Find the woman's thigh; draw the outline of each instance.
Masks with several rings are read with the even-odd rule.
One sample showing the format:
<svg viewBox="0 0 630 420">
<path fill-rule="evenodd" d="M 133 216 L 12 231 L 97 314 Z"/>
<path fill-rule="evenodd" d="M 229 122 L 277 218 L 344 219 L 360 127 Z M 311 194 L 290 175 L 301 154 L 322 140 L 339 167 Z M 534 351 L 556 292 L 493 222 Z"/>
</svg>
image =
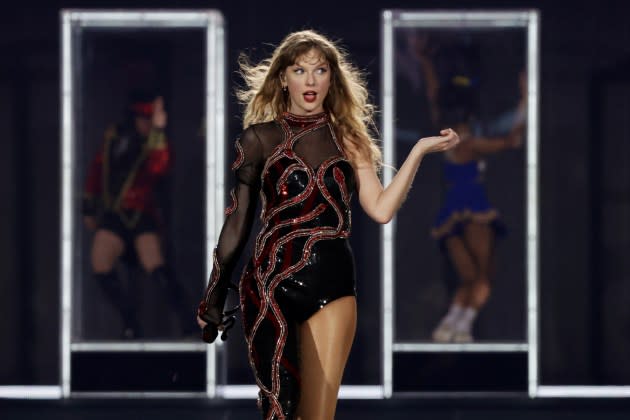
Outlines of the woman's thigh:
<svg viewBox="0 0 630 420">
<path fill-rule="evenodd" d="M 301 397 L 298 411 L 301 420 L 331 420 L 334 416 L 340 384 L 356 330 L 356 298 L 352 296 L 345 296 L 329 303 L 300 325 L 300 358 L 301 380 Z"/>
<path fill-rule="evenodd" d="M 123 254 L 125 247 L 123 239 L 115 233 L 106 229 L 98 229 L 94 236 L 91 253 L 91 259 L 93 270 L 97 273 L 104 273 L 112 270 L 118 258 Z"/>
<path fill-rule="evenodd" d="M 161 266 L 164 265 L 164 261 L 161 248 L 160 237 L 155 233 L 148 232 L 140 234 L 136 237 L 135 242 L 136 251 L 142 266 L 149 273 Z"/>
</svg>

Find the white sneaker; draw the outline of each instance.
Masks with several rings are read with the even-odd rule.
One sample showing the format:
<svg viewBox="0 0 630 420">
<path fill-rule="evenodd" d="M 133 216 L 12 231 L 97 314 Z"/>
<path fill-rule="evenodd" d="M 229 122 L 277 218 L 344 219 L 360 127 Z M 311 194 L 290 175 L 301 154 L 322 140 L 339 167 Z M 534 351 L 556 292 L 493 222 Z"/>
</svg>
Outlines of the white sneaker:
<svg viewBox="0 0 630 420">
<path fill-rule="evenodd" d="M 453 331 L 452 341 L 455 343 L 469 343 L 474 341 L 473 337 L 470 331 Z"/>
<path fill-rule="evenodd" d="M 441 322 L 435 330 L 433 331 L 432 336 L 433 341 L 441 343 L 446 343 L 451 342 L 454 336 L 455 332 L 451 323 Z"/>
</svg>

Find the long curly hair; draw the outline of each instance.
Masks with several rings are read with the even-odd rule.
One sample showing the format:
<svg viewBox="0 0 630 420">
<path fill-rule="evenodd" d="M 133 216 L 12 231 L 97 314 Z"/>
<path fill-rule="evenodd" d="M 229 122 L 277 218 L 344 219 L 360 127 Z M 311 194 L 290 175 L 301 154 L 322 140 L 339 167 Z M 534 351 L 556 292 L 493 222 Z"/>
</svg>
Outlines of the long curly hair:
<svg viewBox="0 0 630 420">
<path fill-rule="evenodd" d="M 241 54 L 239 58 L 240 73 L 246 84 L 245 88 L 237 89 L 236 94 L 241 104 L 245 106 L 243 121 L 244 129 L 252 124 L 274 120 L 288 110 L 288 97 L 282 92 L 281 75 L 303 55 L 314 49 L 322 54 L 331 69 L 331 81 L 328 93 L 323 104 L 324 110 L 329 114 L 337 135 L 341 139 L 344 150 L 355 164 L 360 160 L 368 160 L 378 169 L 382 164 L 382 156 L 380 150 L 370 135 L 370 131 L 376 129 L 373 118 L 375 107 L 369 101 L 369 96 L 363 74 L 348 60 L 345 50 L 324 36 L 312 30 L 305 30 L 289 34 L 274 51 L 271 57 L 263 60 L 257 64 L 252 64 L 246 55 Z M 349 148 L 346 142 L 350 142 Z"/>
</svg>

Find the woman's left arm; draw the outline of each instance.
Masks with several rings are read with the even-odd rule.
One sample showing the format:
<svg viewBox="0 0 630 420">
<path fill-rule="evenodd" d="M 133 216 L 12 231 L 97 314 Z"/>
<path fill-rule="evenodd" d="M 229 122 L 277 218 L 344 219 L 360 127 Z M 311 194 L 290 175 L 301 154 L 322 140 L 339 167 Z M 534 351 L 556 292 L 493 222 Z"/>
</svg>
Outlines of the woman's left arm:
<svg viewBox="0 0 630 420">
<path fill-rule="evenodd" d="M 378 223 L 384 224 L 389 223 L 404 201 L 423 158 L 428 153 L 445 151 L 455 146 L 460 141 L 457 133 L 450 129 L 440 131 L 441 136 L 423 138 L 418 141 L 388 186 L 384 188 L 372 164 L 365 159 L 358 162 L 355 167 L 355 172 L 360 205 L 367 214 Z"/>
</svg>

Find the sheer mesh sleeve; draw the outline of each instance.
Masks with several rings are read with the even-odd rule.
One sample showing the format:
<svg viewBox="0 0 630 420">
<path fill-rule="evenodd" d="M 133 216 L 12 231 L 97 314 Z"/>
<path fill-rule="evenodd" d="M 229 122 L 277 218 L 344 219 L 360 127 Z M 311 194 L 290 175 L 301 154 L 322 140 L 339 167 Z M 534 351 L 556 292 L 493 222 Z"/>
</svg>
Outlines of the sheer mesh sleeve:
<svg viewBox="0 0 630 420">
<path fill-rule="evenodd" d="M 224 271 L 230 270 L 238 258 L 248 238 L 254 218 L 258 195 L 260 187 L 260 175 L 263 164 L 263 156 L 261 144 L 254 128 L 249 128 L 243 134 L 240 139 L 236 141 L 237 157 L 232 168 L 236 176 L 236 186 L 231 190 L 232 205 L 226 209 L 226 219 L 223 226 L 216 251 L 217 260 Z"/>
<path fill-rule="evenodd" d="M 232 205 L 226 209 L 226 217 L 213 258 L 213 270 L 206 291 L 199 307 L 198 314 L 204 321 L 208 322 L 211 332 L 207 338 L 204 330 L 204 340 L 212 342 L 216 336 L 216 327 L 225 323 L 223 309 L 233 269 L 248 239 L 255 216 L 258 195 L 260 188 L 260 176 L 264 163 L 263 148 L 254 127 L 250 127 L 244 131 L 240 139 L 236 141 L 237 157 L 232 167 L 236 177 L 236 186 L 231 190 Z"/>
</svg>

